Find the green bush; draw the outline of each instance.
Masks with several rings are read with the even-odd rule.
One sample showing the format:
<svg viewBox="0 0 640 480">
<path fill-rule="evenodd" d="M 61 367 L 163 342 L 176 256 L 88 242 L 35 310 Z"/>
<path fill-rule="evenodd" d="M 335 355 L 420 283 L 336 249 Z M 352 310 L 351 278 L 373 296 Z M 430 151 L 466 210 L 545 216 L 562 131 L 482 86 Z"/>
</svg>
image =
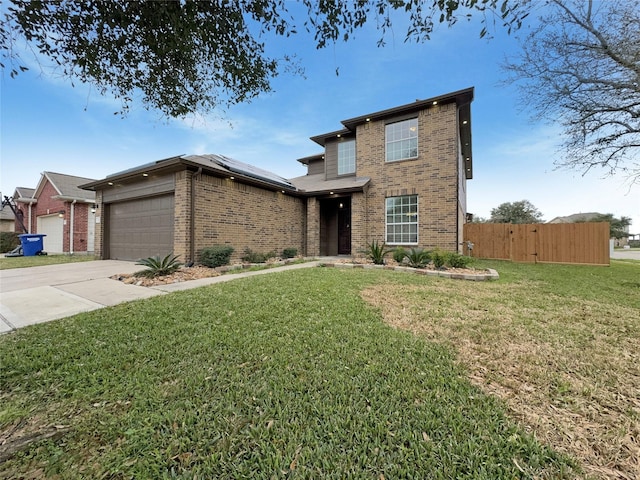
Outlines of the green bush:
<svg viewBox="0 0 640 480">
<path fill-rule="evenodd" d="M 437 249 L 431 252 L 431 260 L 433 263 L 435 268 L 437 269 L 441 269 L 445 264 L 447 260 L 447 254 L 438 249 Z"/>
<path fill-rule="evenodd" d="M 229 264 L 231 256 L 234 250 L 233 247 L 226 245 L 216 245 L 218 246 L 205 247 L 200 253 L 200 263 L 205 266 L 213 268 Z"/>
<path fill-rule="evenodd" d="M 457 252 L 451 252 L 446 255 L 446 264 L 452 268 L 466 268 L 472 260 L 472 258 L 467 256 L 462 255 Z"/>
<path fill-rule="evenodd" d="M 0 252 L 3 253 L 10 252 L 16 247 L 20 245 L 20 240 L 18 237 L 18 233 L 14 232 L 0 232 Z"/>
<path fill-rule="evenodd" d="M 297 256 L 298 252 L 297 248 L 289 247 L 291 248 L 287 248 L 283 249 L 282 254 L 282 258 L 293 258 Z"/>
<path fill-rule="evenodd" d="M 399 246 L 394 249 L 392 255 L 394 260 L 398 263 L 402 263 L 407 254 L 406 249 L 403 247 Z"/>
<path fill-rule="evenodd" d="M 272 251 L 265 253 L 261 253 L 252 251 L 251 249 L 247 247 L 244 252 L 244 254 L 241 258 L 243 262 L 252 263 L 264 263 L 268 260 L 277 256 L 276 252 Z"/>
<path fill-rule="evenodd" d="M 629 242 L 628 243 L 631 248 L 640 248 L 640 240 L 629 240 Z"/>
<path fill-rule="evenodd" d="M 414 247 L 407 252 L 405 256 L 408 261 L 410 266 L 414 268 L 423 268 L 428 264 L 431 257 L 431 252 L 430 252 L 418 247 Z"/>
<path fill-rule="evenodd" d="M 135 276 L 155 277 L 164 275 L 168 275 L 179 269 L 183 264 L 177 260 L 179 258 L 171 253 L 162 258 L 159 255 L 139 260 L 135 265 L 142 265 L 147 267 L 147 269 L 135 273 Z"/>
</svg>

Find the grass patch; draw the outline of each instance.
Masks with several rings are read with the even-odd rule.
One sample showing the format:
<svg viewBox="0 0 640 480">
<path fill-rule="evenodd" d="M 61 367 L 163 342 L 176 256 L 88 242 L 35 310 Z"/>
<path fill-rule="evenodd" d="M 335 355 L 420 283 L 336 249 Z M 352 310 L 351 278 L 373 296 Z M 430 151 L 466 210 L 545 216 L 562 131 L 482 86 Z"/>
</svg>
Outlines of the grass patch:
<svg viewBox="0 0 640 480">
<path fill-rule="evenodd" d="M 0 270 L 15 268 L 21 268 L 68 263 L 91 261 L 98 259 L 93 255 L 79 255 L 62 254 L 58 255 L 28 256 L 17 257 L 0 258 Z"/>
<path fill-rule="evenodd" d="M 254 277 L 116 306 L 24 329 L 0 338 L 1 437 L 25 435 L 55 426 L 65 430 L 63 438 L 35 443 L 0 466 L 0 476 L 21 477 L 27 473 L 68 478 L 424 478 L 574 478 L 572 461 L 543 445 L 505 416 L 502 403 L 469 382 L 465 369 L 456 362 L 453 348 L 385 325 L 378 310 L 366 304 L 359 294 L 381 284 L 415 290 L 440 286 L 440 280 L 390 272 L 315 268 Z"/>
<path fill-rule="evenodd" d="M 456 349 L 461 364 L 469 370 L 472 381 L 484 391 L 495 395 L 506 401 L 511 415 L 544 442 L 579 459 L 588 475 L 598 478 L 640 478 L 640 282 L 640 263 L 612 261 L 611 268 L 561 265 L 531 265 L 490 262 L 500 273 L 500 281 L 480 284 L 463 282 L 435 281 L 427 287 L 394 283 L 371 285 L 362 292 L 363 298 L 380 309 L 388 323 L 426 339 Z"/>
</svg>

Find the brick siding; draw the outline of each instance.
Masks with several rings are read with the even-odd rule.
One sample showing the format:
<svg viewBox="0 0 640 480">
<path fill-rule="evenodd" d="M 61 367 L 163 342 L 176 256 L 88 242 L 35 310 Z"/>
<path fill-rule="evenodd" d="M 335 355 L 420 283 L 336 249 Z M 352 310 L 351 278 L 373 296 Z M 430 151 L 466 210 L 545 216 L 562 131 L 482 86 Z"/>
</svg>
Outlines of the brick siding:
<svg viewBox="0 0 640 480">
<path fill-rule="evenodd" d="M 231 260 L 237 260 L 243 255 L 246 248 L 259 253 L 274 251 L 280 254 L 284 248 L 296 248 L 300 254 L 305 254 L 306 210 L 306 200 L 281 193 L 263 189 L 228 179 L 215 177 L 204 174 L 194 176 L 191 172 L 184 171 L 176 174 L 174 245 L 174 253 L 185 259 L 189 258 L 191 246 L 191 233 L 195 234 L 194 243 L 196 254 L 206 247 L 217 245 L 230 245 L 235 249 Z M 192 175 L 195 188 L 195 197 L 193 231 L 191 216 L 191 185 Z"/>
<path fill-rule="evenodd" d="M 32 233 L 42 233 L 37 231 L 37 217 L 53 215 L 64 210 L 63 219 L 63 252 L 70 253 L 71 243 L 71 236 L 73 233 L 73 252 L 77 253 L 88 252 L 88 219 L 90 204 L 82 203 L 76 203 L 73 208 L 74 212 L 73 231 L 71 233 L 71 202 L 53 198 L 52 197 L 59 195 L 49 181 L 46 181 L 37 199 L 37 203 L 32 206 L 31 223 L 28 230 Z M 25 210 L 24 220 L 25 224 L 28 222 L 28 214 Z"/>
<path fill-rule="evenodd" d="M 420 247 L 429 248 L 439 247 L 446 250 L 458 250 L 458 218 L 459 214 L 458 187 L 458 158 L 457 107 L 453 103 L 429 108 L 418 113 L 418 158 L 394 162 L 385 162 L 385 125 L 389 121 L 378 121 L 366 123 L 357 127 L 357 175 L 372 178 L 365 195 L 354 195 L 352 202 L 352 251 L 358 251 L 366 248 L 366 244 L 374 240 L 385 241 L 385 198 L 394 196 L 418 194 L 418 210 L 419 220 L 418 241 Z"/>
</svg>

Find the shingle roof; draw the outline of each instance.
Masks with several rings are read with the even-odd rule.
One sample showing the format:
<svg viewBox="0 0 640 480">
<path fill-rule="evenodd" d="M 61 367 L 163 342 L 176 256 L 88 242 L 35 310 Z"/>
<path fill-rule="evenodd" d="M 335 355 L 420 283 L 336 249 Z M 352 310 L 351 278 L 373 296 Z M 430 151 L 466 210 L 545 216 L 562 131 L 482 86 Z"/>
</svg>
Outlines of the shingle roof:
<svg viewBox="0 0 640 480">
<path fill-rule="evenodd" d="M 294 178 L 289 180 L 298 190 L 304 193 L 341 192 L 339 191 L 360 191 L 370 182 L 370 177 L 357 177 L 355 176 L 326 180 L 324 172 L 319 174 L 307 175 Z"/>
<path fill-rule="evenodd" d="M 578 213 L 566 216 L 556 217 L 547 223 L 566 223 L 587 222 L 602 214 L 595 212 L 589 212 L 587 213 Z"/>
<path fill-rule="evenodd" d="M 15 220 L 15 216 L 12 210 L 8 207 L 4 207 L 0 212 L 0 220 L 8 220 L 13 221 Z"/>
<path fill-rule="evenodd" d="M 35 193 L 35 189 L 33 188 L 22 187 L 18 187 L 15 189 L 14 196 L 14 200 L 17 200 L 19 198 L 32 198 Z"/>
<path fill-rule="evenodd" d="M 52 185 L 56 190 L 60 196 L 82 200 L 92 201 L 95 200 L 95 192 L 84 190 L 78 187 L 80 185 L 94 181 L 94 179 L 63 174 L 52 172 L 43 172 L 43 178 L 37 189 L 38 192 L 41 188 L 44 178 L 47 178 Z"/>
</svg>

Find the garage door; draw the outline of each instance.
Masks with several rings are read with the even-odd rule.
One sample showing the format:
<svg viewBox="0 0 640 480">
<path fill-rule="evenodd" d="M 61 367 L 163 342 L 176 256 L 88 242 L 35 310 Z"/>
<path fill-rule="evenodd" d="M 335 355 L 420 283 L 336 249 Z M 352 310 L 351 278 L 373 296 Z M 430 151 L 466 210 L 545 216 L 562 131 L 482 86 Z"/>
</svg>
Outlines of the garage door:
<svg viewBox="0 0 640 480">
<path fill-rule="evenodd" d="M 59 217 L 56 213 L 56 215 L 37 217 L 37 233 L 46 235 L 43 239 L 43 249 L 48 253 L 63 253 L 63 229 L 64 219 Z"/>
<path fill-rule="evenodd" d="M 136 260 L 157 255 L 164 256 L 173 252 L 174 206 L 174 196 L 172 194 L 127 201 L 110 204 L 109 209 L 108 237 L 109 259 Z"/>
</svg>

